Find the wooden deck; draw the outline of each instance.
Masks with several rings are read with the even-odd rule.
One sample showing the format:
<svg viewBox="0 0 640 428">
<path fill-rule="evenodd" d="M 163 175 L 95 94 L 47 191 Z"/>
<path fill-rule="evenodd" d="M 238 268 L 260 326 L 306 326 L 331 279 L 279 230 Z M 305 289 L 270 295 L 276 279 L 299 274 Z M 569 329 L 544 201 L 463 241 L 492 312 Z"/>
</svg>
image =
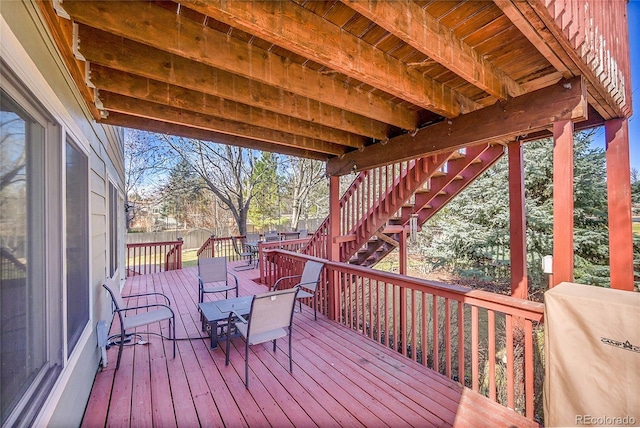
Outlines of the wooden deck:
<svg viewBox="0 0 640 428">
<path fill-rule="evenodd" d="M 537 425 L 512 411 L 397 353 L 318 314 L 318 321 L 313 321 L 313 311 L 305 309 L 294 316 L 293 348 L 294 374 L 288 372 L 287 340 L 280 340 L 275 355 L 269 345 L 253 346 L 250 358 L 250 391 L 244 388 L 244 342 L 238 338 L 232 340 L 231 365 L 225 366 L 223 349 L 210 350 L 208 337 L 202 338 L 197 307 L 197 284 L 195 267 L 180 270 L 129 278 L 123 294 L 159 290 L 169 295 L 176 310 L 178 340 L 176 359 L 172 358 L 172 343 L 154 335 L 142 336 L 149 344 L 125 347 L 119 371 L 114 371 L 118 347 L 108 349 L 108 367 L 97 374 L 83 422 L 85 427 L 110 426 L 240 426 L 261 427 L 398 426 L 520 427 Z M 259 275 L 257 270 L 237 272 L 240 282 L 240 295 L 256 294 L 266 289 L 252 280 Z M 169 329 L 164 321 L 161 332 L 166 336 Z"/>
</svg>

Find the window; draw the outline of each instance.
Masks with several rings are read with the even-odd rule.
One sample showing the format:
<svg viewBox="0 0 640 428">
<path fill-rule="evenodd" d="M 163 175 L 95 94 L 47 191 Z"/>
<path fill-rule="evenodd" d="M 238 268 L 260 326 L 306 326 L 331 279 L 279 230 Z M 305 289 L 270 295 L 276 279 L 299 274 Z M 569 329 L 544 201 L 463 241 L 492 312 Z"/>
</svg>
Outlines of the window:
<svg viewBox="0 0 640 428">
<path fill-rule="evenodd" d="M 51 202 L 59 197 L 60 189 L 54 184 L 59 177 L 55 170 L 60 153 L 60 129 L 19 87 L 0 62 L 0 81 L 3 86 L 0 90 L 0 368 L 0 407 L 3 425 L 29 424 L 61 370 L 63 350 L 61 329 L 62 325 L 60 301 L 61 289 L 60 269 L 50 269 L 47 264 L 51 260 L 60 261 L 60 247 L 51 247 L 60 233 L 51 224 L 49 219 L 59 220 L 59 203 Z M 53 170 L 45 174 L 51 165 Z"/>
<path fill-rule="evenodd" d="M 66 264 L 67 304 L 67 333 L 68 355 L 70 355 L 89 320 L 89 283 L 88 202 L 88 159 L 84 152 L 72 141 L 68 139 L 66 145 Z"/>
<path fill-rule="evenodd" d="M 109 264 L 110 268 L 109 276 L 113 278 L 114 275 L 117 270 L 118 256 L 117 240 L 118 226 L 118 195 L 117 188 L 109 181 L 109 191 L 108 195 L 109 211 L 109 254 L 110 260 Z"/>
</svg>

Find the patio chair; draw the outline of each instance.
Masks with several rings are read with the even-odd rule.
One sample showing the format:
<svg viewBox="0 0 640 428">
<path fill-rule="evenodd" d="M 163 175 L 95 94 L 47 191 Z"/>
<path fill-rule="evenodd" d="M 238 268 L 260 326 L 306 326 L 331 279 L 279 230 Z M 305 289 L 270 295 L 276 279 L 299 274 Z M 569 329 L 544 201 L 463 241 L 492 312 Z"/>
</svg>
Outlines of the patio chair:
<svg viewBox="0 0 640 428">
<path fill-rule="evenodd" d="M 305 264 L 302 275 L 286 276 L 277 280 L 272 289 L 276 291 L 282 281 L 295 278 L 300 278 L 300 282 L 299 282 L 293 286 L 301 288 L 297 296 L 299 300 L 300 308 L 300 312 L 302 312 L 302 303 L 300 299 L 308 298 L 312 298 L 314 310 L 314 319 L 317 320 L 317 303 L 316 294 L 324 264 L 316 261 L 308 260 Z"/>
<path fill-rule="evenodd" d="M 204 294 L 209 293 L 214 293 L 225 292 L 225 298 L 228 298 L 228 291 L 235 289 L 236 297 L 238 297 L 238 278 L 227 270 L 227 261 L 225 257 L 214 257 L 212 258 L 202 258 L 198 260 L 199 301 L 201 304 L 204 300 Z M 229 275 L 234 281 L 229 281 Z"/>
<path fill-rule="evenodd" d="M 265 232 L 264 237 L 265 241 L 267 242 L 271 242 L 280 241 L 280 235 L 275 231 L 271 231 L 269 232 Z"/>
<path fill-rule="evenodd" d="M 291 231 L 289 232 L 284 232 L 283 235 L 283 240 L 287 240 L 298 239 L 300 236 L 300 232 L 296 231 Z"/>
<path fill-rule="evenodd" d="M 109 293 L 113 303 L 114 311 L 118 316 L 120 324 L 120 334 L 119 347 L 116 370 L 119 368 L 123 349 L 128 331 L 136 328 L 165 320 L 169 321 L 169 337 L 173 342 L 173 356 L 175 359 L 176 348 L 175 337 L 175 316 L 173 311 L 170 306 L 170 300 L 165 294 L 157 292 L 134 294 L 122 296 L 118 286 L 113 280 L 109 279 L 102 285 Z M 124 299 L 145 296 L 152 296 L 157 295 L 162 296 L 166 304 L 162 303 L 151 303 L 137 306 L 127 307 L 124 303 Z M 129 311 L 136 312 L 130 316 L 125 313 Z M 141 309 L 148 309 L 145 311 L 138 311 Z"/>
<path fill-rule="evenodd" d="M 249 346 L 272 341 L 273 345 L 273 352 L 276 352 L 276 340 L 289 335 L 289 358 L 290 372 L 292 372 L 292 326 L 293 314 L 298 288 L 295 287 L 291 289 L 269 292 L 253 296 L 250 312 L 246 319 L 240 314 L 230 312 L 228 320 L 226 351 L 225 365 L 229 365 L 230 345 L 232 323 L 245 342 L 245 387 L 249 389 Z"/>
<path fill-rule="evenodd" d="M 234 250 L 241 258 L 248 258 L 248 263 L 243 266 L 238 266 L 234 267 L 235 271 L 243 270 L 252 269 L 256 267 L 254 264 L 254 258 L 256 251 L 243 244 L 238 238 L 232 236 L 232 242 Z"/>
</svg>

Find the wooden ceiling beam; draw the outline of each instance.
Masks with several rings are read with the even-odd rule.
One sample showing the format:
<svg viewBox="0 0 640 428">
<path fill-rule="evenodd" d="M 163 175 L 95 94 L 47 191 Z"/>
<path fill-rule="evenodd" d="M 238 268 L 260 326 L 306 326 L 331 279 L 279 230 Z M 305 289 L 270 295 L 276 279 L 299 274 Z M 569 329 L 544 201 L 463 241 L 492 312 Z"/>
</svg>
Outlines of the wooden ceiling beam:
<svg viewBox="0 0 640 428">
<path fill-rule="evenodd" d="M 478 104 L 449 87 L 426 76 L 397 59 L 297 4 L 287 1 L 221 1 L 185 0 L 180 3 L 212 18 L 254 35 L 304 57 L 428 110 L 449 118 L 480 108 Z"/>
<path fill-rule="evenodd" d="M 350 152 L 340 158 L 332 158 L 327 163 L 327 174 L 332 175 L 343 175 L 355 170 L 359 171 L 397 162 L 482 143 L 494 143 L 500 140 L 513 140 L 522 135 L 539 131 L 548 127 L 557 120 L 570 119 L 576 122 L 587 119 L 587 101 L 586 86 L 579 76 L 568 80 L 564 80 L 555 85 L 502 102 L 462 116 L 423 128 L 413 136 L 406 134 L 393 138 L 385 145 L 379 143 L 367 147 L 362 151 Z"/>
<path fill-rule="evenodd" d="M 524 91 L 519 84 L 486 60 L 470 46 L 458 37 L 448 28 L 443 25 L 434 17 L 412 0 L 387 0 L 383 1 L 373 0 L 341 0 L 345 5 L 374 22 L 421 52 L 487 93 L 499 99 L 503 100 L 523 94 Z"/>
<path fill-rule="evenodd" d="M 79 24 L 79 50 L 88 61 L 118 70 L 230 100 L 307 121 L 380 140 L 387 138 L 391 129 L 388 124 L 349 112 L 260 83 L 177 56 L 103 31 L 90 28 Z"/>
<path fill-rule="evenodd" d="M 101 123 L 116 126 L 124 127 L 163 134 L 172 135 L 229 145 L 250 149 L 283 154 L 287 155 L 324 161 L 327 159 L 327 155 L 306 149 L 298 149 L 286 146 L 280 146 L 237 136 L 210 131 L 198 128 L 193 128 L 183 125 L 178 125 L 157 120 L 132 116 L 115 112 L 111 112 L 107 118 L 100 120 Z"/>
<path fill-rule="evenodd" d="M 149 2 L 73 1 L 64 0 L 63 6 L 75 21 L 187 58 L 191 60 L 287 91 L 376 120 L 381 120 L 406 129 L 413 129 L 418 125 L 416 112 L 375 95 L 344 85 L 341 81 L 298 64 L 284 61 L 282 57 L 210 28 Z"/>
<path fill-rule="evenodd" d="M 91 81 L 98 89 L 146 101 L 163 104 L 173 107 L 217 117 L 231 121 L 249 123 L 255 126 L 317 139 L 327 141 L 354 148 L 362 148 L 369 141 L 365 137 L 279 114 L 192 90 L 115 70 L 91 63 Z"/>
<path fill-rule="evenodd" d="M 143 117 L 206 130 L 281 145 L 308 149 L 314 151 L 336 156 L 342 155 L 345 151 L 345 147 L 315 139 L 257 127 L 251 124 L 228 121 L 211 116 L 187 111 L 180 109 L 127 97 L 113 93 L 103 92 L 101 98 L 105 109 L 109 112 L 113 111 L 139 117 Z"/>
</svg>

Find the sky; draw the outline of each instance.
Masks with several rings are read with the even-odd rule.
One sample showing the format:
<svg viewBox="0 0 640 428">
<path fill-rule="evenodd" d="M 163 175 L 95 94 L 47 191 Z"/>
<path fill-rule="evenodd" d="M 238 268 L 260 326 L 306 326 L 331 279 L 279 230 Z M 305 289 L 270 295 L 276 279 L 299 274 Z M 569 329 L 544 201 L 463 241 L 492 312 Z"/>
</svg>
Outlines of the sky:
<svg viewBox="0 0 640 428">
<path fill-rule="evenodd" d="M 630 45 L 631 67 L 633 114 L 629 121 L 630 166 L 640 171 L 640 118 L 640 83 L 640 0 L 631 0 L 628 4 L 628 21 Z M 605 131 L 603 126 L 597 130 L 594 141 L 595 145 L 605 148 Z"/>
</svg>

